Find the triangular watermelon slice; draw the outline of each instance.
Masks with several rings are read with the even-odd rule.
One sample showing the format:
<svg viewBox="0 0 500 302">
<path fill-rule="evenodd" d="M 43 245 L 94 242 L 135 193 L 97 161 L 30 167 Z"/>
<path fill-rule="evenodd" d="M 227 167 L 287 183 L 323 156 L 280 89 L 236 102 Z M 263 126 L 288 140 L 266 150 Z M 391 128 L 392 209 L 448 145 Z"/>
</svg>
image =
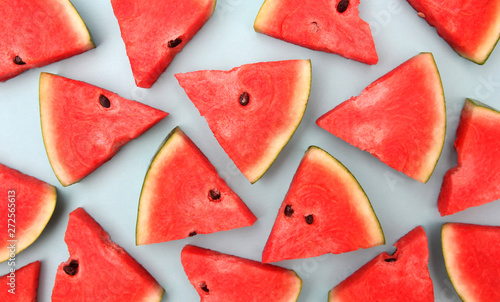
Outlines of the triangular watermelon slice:
<svg viewBox="0 0 500 302">
<path fill-rule="evenodd" d="M 461 56 L 478 64 L 484 64 L 496 45 L 500 37 L 500 0 L 494 0 L 454 1 L 440 0 L 407 0 L 413 8 L 417 11 L 419 16 L 426 20 L 430 25 L 435 27 L 439 35 Z"/>
<path fill-rule="evenodd" d="M 55 208 L 57 196 L 55 187 L 33 177 L 21 173 L 21 172 L 0 164 L 0 193 L 4 196 L 2 202 L 0 202 L 0 224 L 5 227 L 0 227 L 0 263 L 11 258 L 12 254 L 16 254 L 22 251 L 34 242 L 39 236 L 49 221 Z"/>
<path fill-rule="evenodd" d="M 292 136 L 299 124 L 305 111 L 309 95 L 311 80 L 311 65 L 310 60 L 287 60 L 289 61 L 266 62 L 242 65 L 229 71 L 205 70 L 175 75 L 181 86 L 207 122 L 219 143 L 238 168 L 252 184 L 256 182 L 267 170 Z"/>
<path fill-rule="evenodd" d="M 150 88 L 165 70 L 173 59 L 203 26 L 211 16 L 216 6 L 216 0 L 170 0 L 166 1 L 144 0 L 111 0 L 114 12 L 119 24 L 122 36 L 130 62 L 132 70 L 137 86 L 145 88 Z"/>
<path fill-rule="evenodd" d="M 0 277 L 0 301 L 9 302 L 7 301 L 24 302 L 37 302 L 37 292 L 39 281 L 40 261 L 36 261 L 18 269 L 9 265 L 9 273 Z"/>
<path fill-rule="evenodd" d="M 442 216 L 453 214 L 471 207 L 478 206 L 500 199 L 500 112 L 478 101 L 467 99 L 463 108 L 455 142 L 455 146 L 458 156 L 458 166 L 452 168 L 445 174 L 438 200 L 438 209 Z"/>
<path fill-rule="evenodd" d="M 169 135 L 155 157 L 149 169 L 144 182 L 139 204 L 136 241 L 137 245 L 156 243 L 185 238 L 199 234 L 205 234 L 253 225 L 256 218 L 244 203 L 230 188 L 220 176 L 206 157 L 189 138 L 177 127 Z"/>
<path fill-rule="evenodd" d="M 346 58 L 373 65 L 379 62 L 369 24 L 360 18 L 358 7 L 361 0 L 266 0 L 262 6 L 255 20 L 254 29 L 258 32 L 298 45 L 315 50 L 338 54 Z"/>
<path fill-rule="evenodd" d="M 442 228 L 442 248 L 446 269 L 450 279 L 457 293 L 463 301 L 485 302 L 500 301 L 500 226 L 491 226 L 456 223 L 445 223 Z"/>
<path fill-rule="evenodd" d="M 369 152 L 391 167 L 423 183 L 427 182 L 433 172 L 441 153 L 444 143 L 446 128 L 446 115 L 444 95 L 439 73 L 431 53 L 421 53 L 402 64 L 377 80 L 364 89 L 359 96 L 350 99 L 342 103 L 318 119 L 317 124 L 329 132 L 356 147 Z"/>
<path fill-rule="evenodd" d="M 302 281 L 294 271 L 280 267 L 234 256 L 190 245 L 186 245 L 182 250 L 181 259 L 184 270 L 190 282 L 199 294 L 202 301 L 224 302 L 233 301 L 258 302 L 266 301 L 279 302 L 288 302 L 297 301 L 302 285 Z"/>
<path fill-rule="evenodd" d="M 42 132 L 47 154 L 53 169 L 61 184 L 68 186 L 84 178 L 104 163 L 113 157 L 120 148 L 131 140 L 138 137 L 169 114 L 162 111 L 137 102 L 125 99 L 110 91 L 82 82 L 43 72 L 40 77 L 40 109 Z"/>
<path fill-rule="evenodd" d="M 306 152 L 299 166 L 280 209 L 268 240 L 263 251 L 262 260 L 266 263 L 291 259 L 313 257 L 328 253 L 338 254 L 384 244 L 385 240 L 380 224 L 365 193 L 353 175 L 339 162 L 325 151 L 312 145 Z"/>
<path fill-rule="evenodd" d="M 39 67 L 82 53 L 95 47 L 88 31 L 83 21 L 69 0 L 11 0 L 7 1 L 0 1 L 0 32 L 2 36 L 0 46 L 0 83 L 18 75 L 24 71 L 32 68 Z"/>
<path fill-rule="evenodd" d="M 346 279 L 333 288 L 329 294 L 329 301 L 333 302 L 362 301 L 401 301 L 424 302 L 434 302 L 434 298 L 433 283 L 428 270 L 428 263 L 429 255 L 427 238 L 423 227 L 416 227 L 397 242 L 394 246 L 397 250 L 391 255 L 384 252 L 379 255 L 363 266 Z"/>
<path fill-rule="evenodd" d="M 79 208 L 70 213 L 68 225 L 64 240 L 67 244 L 70 256 L 69 260 L 60 264 L 56 274 L 55 284 L 52 293 L 52 302 L 91 301 L 118 301 L 122 302 L 151 301 L 161 301 L 164 290 L 144 268 L 122 248 L 112 241 L 109 236 L 95 220 L 82 208 Z"/>
</svg>

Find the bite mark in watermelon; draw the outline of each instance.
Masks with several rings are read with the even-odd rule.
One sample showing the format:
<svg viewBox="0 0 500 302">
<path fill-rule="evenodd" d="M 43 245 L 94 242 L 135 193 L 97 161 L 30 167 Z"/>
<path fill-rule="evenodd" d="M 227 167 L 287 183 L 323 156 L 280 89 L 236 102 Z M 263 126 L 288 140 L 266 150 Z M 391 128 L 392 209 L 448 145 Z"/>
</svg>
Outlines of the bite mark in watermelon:
<svg viewBox="0 0 500 302">
<path fill-rule="evenodd" d="M 463 301 L 472 302 L 485 302 L 500 301 L 500 277 L 500 227 L 496 226 L 488 226 L 458 223 L 445 223 L 442 228 L 442 246 L 446 269 L 453 285 L 458 294 Z"/>
<path fill-rule="evenodd" d="M 421 53 L 405 62 L 377 80 L 364 89 L 359 96 L 347 100 L 322 116 L 317 121 L 318 126 L 358 148 L 367 151 L 391 167 L 423 183 L 427 182 L 434 170 L 443 148 L 446 130 L 446 115 L 444 94 L 439 73 L 432 54 L 428 53 Z"/>
<path fill-rule="evenodd" d="M 198 71 L 174 75 L 190 99 L 207 122 L 216 139 L 238 168 L 252 184 L 256 182 L 267 170 L 292 136 L 301 121 L 307 105 L 311 83 L 311 65 L 310 60 L 287 60 L 289 61 L 266 62 L 242 65 L 229 71 L 209 70 Z"/>
<path fill-rule="evenodd" d="M 40 261 L 35 261 L 25 266 L 15 270 L 14 272 L 10 271 L 5 275 L 0 277 L 0 301 L 31 302 L 37 302 L 37 292 L 39 280 Z M 13 286 L 9 285 L 13 283 Z"/>
<path fill-rule="evenodd" d="M 438 200 L 438 209 L 442 216 L 453 214 L 471 207 L 478 206 L 500 199 L 500 112 L 480 102 L 471 99 L 467 99 L 462 110 L 455 146 L 458 156 L 458 166 L 452 168 L 445 174 Z"/>
<path fill-rule="evenodd" d="M 360 18 L 358 7 L 361 1 L 357 0 L 346 1 L 342 0 L 265 0 L 255 20 L 254 29 L 258 32 L 298 45 L 312 49 L 337 54 L 349 59 L 372 65 L 378 63 L 378 58 L 369 24 Z"/>
<path fill-rule="evenodd" d="M 161 301 L 164 291 L 157 281 L 143 267 L 122 248 L 112 241 L 109 236 L 95 220 L 82 208 L 79 208 L 70 213 L 68 225 L 64 239 L 68 247 L 70 256 L 69 260 L 60 264 L 56 274 L 55 284 L 52 293 L 52 302 L 91 301 L 119 301 L 123 302 L 148 301 Z"/>
<path fill-rule="evenodd" d="M 200 296 L 202 302 L 221 302 L 234 301 L 257 302 L 265 301 L 274 302 L 293 302 L 297 301 L 302 285 L 302 281 L 294 271 L 277 266 L 263 263 L 194 246 L 188 245 L 182 249 L 181 259 L 184 270 L 189 280 Z"/>
<path fill-rule="evenodd" d="M 166 1 L 146 0 L 137 0 L 133 1 L 123 0 L 111 0 L 114 12 L 119 24 L 122 36 L 130 62 L 137 87 L 150 88 L 165 70 L 173 59 L 203 26 L 211 16 L 216 6 L 216 0 L 170 0 Z"/>
<path fill-rule="evenodd" d="M 0 229 L 0 262 L 8 260 L 11 256 L 11 242 L 8 240 L 15 240 L 15 254 L 21 252 L 35 241 L 41 234 L 51 217 L 55 208 L 57 196 L 55 187 L 33 177 L 24 174 L 16 170 L 0 164 L 0 193 L 4 199 L 0 204 L 0 223 L 2 227 Z M 15 228 L 9 227 L 9 225 L 15 226 Z"/>
<path fill-rule="evenodd" d="M 156 243 L 185 238 L 199 234 L 205 234 L 253 225 L 257 219 L 243 202 L 218 174 L 215 168 L 193 142 L 177 127 L 171 132 L 153 160 L 145 178 L 139 204 L 136 240 L 137 245 Z"/>
<path fill-rule="evenodd" d="M 44 66 L 82 53 L 95 47 L 86 26 L 71 2 L 67 0 L 10 0 L 0 2 L 0 30 L 2 43 L 0 45 L 0 83 L 10 79 L 29 69 Z"/>
<path fill-rule="evenodd" d="M 65 186 L 78 182 L 114 156 L 121 147 L 133 139 L 138 137 L 169 114 L 141 103 L 123 98 L 112 92 L 86 83 L 43 72 L 40 77 L 40 109 L 42 132 L 45 146 L 50 163 L 59 181 Z"/>
<path fill-rule="evenodd" d="M 399 301 L 430 302 L 434 301 L 433 283 L 428 270 L 428 263 L 429 255 L 427 238 L 425 232 L 422 227 L 416 227 L 397 242 L 394 246 L 396 250 L 393 255 L 383 252 L 363 266 L 347 278 L 332 289 L 329 294 L 329 301 L 341 302 L 354 301 Z"/>
<path fill-rule="evenodd" d="M 384 244 L 385 240 L 380 224 L 365 193 L 353 175 L 339 162 L 325 151 L 312 145 L 306 152 L 299 166 L 284 200 L 280 208 L 270 235 L 263 252 L 262 261 L 266 263 L 291 259 L 313 257 L 328 253 L 338 254 Z"/>
<path fill-rule="evenodd" d="M 484 64 L 496 45 L 500 37 L 500 0 L 494 0 L 454 1 L 440 0 L 407 0 L 423 19 L 436 28 L 438 34 L 461 56 L 478 64 Z"/>
</svg>

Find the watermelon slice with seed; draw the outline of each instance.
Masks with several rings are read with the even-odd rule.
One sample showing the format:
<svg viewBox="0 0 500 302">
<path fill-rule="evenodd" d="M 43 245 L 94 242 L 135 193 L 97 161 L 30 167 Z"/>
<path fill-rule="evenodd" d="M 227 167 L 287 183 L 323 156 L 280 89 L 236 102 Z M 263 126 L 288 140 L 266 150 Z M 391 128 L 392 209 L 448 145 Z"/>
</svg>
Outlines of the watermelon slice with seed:
<svg viewBox="0 0 500 302">
<path fill-rule="evenodd" d="M 377 80 L 364 89 L 359 96 L 347 100 L 322 116 L 317 121 L 318 126 L 356 147 L 369 152 L 391 167 L 423 183 L 427 182 L 433 172 L 441 153 L 444 144 L 446 128 L 446 115 L 444 94 L 438 69 L 431 53 L 421 53 L 402 64 Z"/>
<path fill-rule="evenodd" d="M 403 301 L 426 302 L 434 302 L 433 283 L 428 268 L 428 263 L 429 255 L 427 238 L 423 227 L 416 227 L 397 242 L 394 246 L 396 250 L 392 255 L 387 253 L 382 253 L 363 266 L 346 279 L 333 288 L 329 294 L 329 301 L 333 302 L 356 301 Z"/>
<path fill-rule="evenodd" d="M 0 224 L 5 227 L 0 227 L 0 262 L 15 258 L 14 255 L 24 250 L 36 240 L 40 235 L 49 221 L 54 211 L 57 197 L 56 188 L 40 180 L 17 171 L 4 165 L 0 164 L 0 193 L 3 197 L 3 201 L 0 204 Z M 15 249 L 11 248 L 14 243 Z"/>
<path fill-rule="evenodd" d="M 31 302 L 37 302 L 37 292 L 39 281 L 40 261 L 36 261 L 18 269 L 9 265 L 9 273 L 0 277 L 0 301 Z"/>
<path fill-rule="evenodd" d="M 483 302 L 500 301 L 500 277 L 500 226 L 491 226 L 456 223 L 447 223 L 442 226 L 442 248 L 446 269 L 450 279 L 457 293 L 463 301 L 476 302 Z"/>
<path fill-rule="evenodd" d="M 365 193 L 353 175 L 339 162 L 325 151 L 312 145 L 306 152 L 299 166 L 280 209 L 262 255 L 262 260 L 266 263 L 292 259 L 313 257 L 328 253 L 338 254 L 384 244 L 385 240 L 380 224 Z"/>
<path fill-rule="evenodd" d="M 29 69 L 44 66 L 82 53 L 95 47 L 86 26 L 76 10 L 68 0 L 11 0 L 7 1 L 0 1 L 0 32 L 2 36 L 0 46 L 0 83 L 10 79 Z"/>
<path fill-rule="evenodd" d="M 417 11 L 419 16 L 426 20 L 428 24 L 435 27 L 439 35 L 461 56 L 478 64 L 484 64 L 496 45 L 500 37 L 500 0 L 494 0 L 454 1 L 438 0 L 407 0 L 412 7 Z"/>
<path fill-rule="evenodd" d="M 378 63 L 378 57 L 369 24 L 360 18 L 358 7 L 361 0 L 265 0 L 255 20 L 254 28 L 257 32 L 298 45 L 312 49 L 337 54 L 346 58 L 372 65 Z"/>
<path fill-rule="evenodd" d="M 445 174 L 438 200 L 438 209 L 442 216 L 453 214 L 471 207 L 479 206 L 500 199 L 500 112 L 478 101 L 467 99 L 463 108 L 455 142 L 455 146 L 458 156 L 458 165 L 452 168 Z"/>
<path fill-rule="evenodd" d="M 199 234 L 206 234 L 254 225 L 256 218 L 240 198 L 236 195 L 219 175 L 210 162 L 191 140 L 177 127 L 169 135 L 155 157 L 146 175 L 139 203 L 136 241 L 137 245 L 149 244 L 181 239 Z"/>
<path fill-rule="evenodd" d="M 95 220 L 83 209 L 83 208 L 79 208 L 70 213 L 68 225 L 64 239 L 68 247 L 70 257 L 67 261 L 60 264 L 57 270 L 55 284 L 52 293 L 52 302 L 93 301 L 119 301 L 123 302 L 148 301 L 161 301 L 164 291 L 154 278 L 133 258 L 122 248 L 112 241 L 109 236 Z"/>
<path fill-rule="evenodd" d="M 122 38 L 125 44 L 126 50 L 137 86 L 144 88 L 150 88 L 165 70 L 173 59 L 203 26 L 211 16 L 216 6 L 216 0 L 170 0 L 166 1 L 148 0 L 111 0 L 112 6 L 120 28 Z"/>
<path fill-rule="evenodd" d="M 185 272 L 190 282 L 199 294 L 202 301 L 220 302 L 233 301 L 258 302 L 264 301 L 275 302 L 288 302 L 297 301 L 302 285 L 302 281 L 294 271 L 273 265 L 263 263 L 194 246 L 188 245 L 183 248 L 181 255 L 181 261 Z"/>
<path fill-rule="evenodd" d="M 82 82 L 43 72 L 40 77 L 40 109 L 42 132 L 47 154 L 53 169 L 60 182 L 65 186 L 78 182 L 114 156 L 119 149 L 131 140 L 138 137 L 169 114 L 162 111 L 137 102 L 125 99 L 110 91 Z"/>
<path fill-rule="evenodd" d="M 256 182 L 267 170 L 292 136 L 302 119 L 308 100 L 311 83 L 311 65 L 310 60 L 287 60 L 289 61 L 266 62 L 242 65 L 229 71 L 208 70 L 198 71 L 175 75 L 181 85 L 202 116 L 204 116 L 215 137 L 228 155 L 239 169 L 251 183 Z"/>
</svg>

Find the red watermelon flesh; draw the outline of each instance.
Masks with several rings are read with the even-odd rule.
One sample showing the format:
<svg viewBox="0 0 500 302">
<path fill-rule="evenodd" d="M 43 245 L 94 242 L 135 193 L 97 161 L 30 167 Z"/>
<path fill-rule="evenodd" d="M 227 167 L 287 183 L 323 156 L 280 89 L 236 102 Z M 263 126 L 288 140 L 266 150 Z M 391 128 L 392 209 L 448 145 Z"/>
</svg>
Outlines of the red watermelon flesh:
<svg viewBox="0 0 500 302">
<path fill-rule="evenodd" d="M 137 102 L 125 99 L 110 91 L 82 82 L 43 72 L 40 77 L 40 109 L 42 132 L 47 154 L 55 174 L 65 187 L 81 180 L 114 156 L 121 147 L 133 139 L 138 137 L 169 114 L 162 111 Z"/>
<path fill-rule="evenodd" d="M 452 168 L 445 174 L 438 200 L 438 208 L 442 216 L 453 214 L 471 207 L 478 206 L 500 199 L 500 112 L 474 100 L 467 99 L 462 111 L 455 144 L 458 156 L 458 166 Z"/>
<path fill-rule="evenodd" d="M 149 169 L 144 182 L 139 204 L 136 241 L 138 245 L 155 243 L 181 239 L 199 234 L 205 234 L 253 225 L 257 219 L 243 202 L 230 188 L 205 156 L 189 138 L 177 127 L 171 133 L 155 157 Z"/>
<path fill-rule="evenodd" d="M 260 10 L 254 23 L 254 27 L 256 31 L 291 43 L 312 49 L 338 54 L 346 58 L 369 64 L 375 64 L 379 62 L 369 24 L 360 18 L 358 7 L 361 1 L 357 0 L 266 0 Z"/>
<path fill-rule="evenodd" d="M 433 172 L 441 153 L 444 143 L 446 128 L 446 116 L 444 95 L 439 73 L 431 53 L 421 53 L 402 64 L 377 80 L 364 89 L 359 96 L 347 100 L 325 114 L 316 121 L 318 125 L 329 132 L 356 147 L 369 152 L 391 167 L 423 183 L 427 182 Z"/>
<path fill-rule="evenodd" d="M 442 228 L 442 244 L 443 254 L 447 271 L 451 281 L 455 289 L 463 301 L 474 302 L 485 302 L 500 301 L 500 277 L 500 227 L 496 226 L 489 226 L 455 223 L 445 223 Z"/>
<path fill-rule="evenodd" d="M 55 283 L 52 294 L 52 302 L 91 301 L 118 301 L 122 302 L 149 301 L 161 301 L 164 290 L 144 268 L 122 248 L 112 241 L 109 236 L 95 220 L 82 208 L 79 208 L 70 213 L 65 239 L 70 255 L 69 260 L 60 264 L 57 271 Z"/>
<path fill-rule="evenodd" d="M 229 301 L 254 302 L 293 302 L 297 301 L 302 285 L 302 281 L 294 271 L 280 267 L 234 256 L 190 245 L 186 245 L 182 250 L 181 259 L 184 270 L 189 280 L 200 296 L 201 302 L 225 302 Z"/>
<path fill-rule="evenodd" d="M 337 254 L 384 244 L 384 236 L 378 220 L 365 193 L 354 177 L 343 165 L 322 149 L 312 146 L 306 152 L 299 166 L 279 211 L 270 235 L 263 252 L 262 261 L 267 263 L 290 259 L 313 257 L 328 253 Z"/>
<path fill-rule="evenodd" d="M 21 302 L 37 302 L 37 292 L 39 280 L 40 262 L 36 261 L 18 269 L 12 266 L 9 266 L 9 273 L 0 277 L 0 300 L 6 302 L 10 301 Z"/>
<path fill-rule="evenodd" d="M 82 53 L 95 47 L 91 40 L 90 35 L 84 23 L 69 0 L 10 0 L 0 2 L 0 34 L 2 43 L 0 45 L 0 83 L 18 75 L 24 71 L 32 68 L 39 67 Z"/>
<path fill-rule="evenodd" d="M 429 24 L 437 29 L 437 33 L 460 55 L 478 64 L 484 64 L 500 38 L 500 0 L 494 0 L 454 1 L 442 0 L 407 0 L 413 7 L 417 11 L 419 16 L 425 19 Z"/>
<path fill-rule="evenodd" d="M 0 223 L 2 227 L 0 229 L 0 263 L 13 257 L 13 249 L 11 244 L 15 245 L 15 254 L 21 252 L 35 241 L 44 229 L 50 219 L 55 208 L 57 196 L 56 188 L 40 180 L 22 173 L 6 166 L 0 164 L 0 193 L 3 197 L 3 200 L 0 204 Z M 15 242 L 9 242 L 9 240 L 15 240 Z"/>
<path fill-rule="evenodd" d="M 181 85 L 202 116 L 204 116 L 215 137 L 228 155 L 239 169 L 251 183 L 256 182 L 267 170 L 292 136 L 299 124 L 306 108 L 311 84 L 311 64 L 309 60 L 287 60 L 289 61 L 266 62 L 242 65 L 229 71 L 208 70 L 198 71 L 175 75 Z"/>
<path fill-rule="evenodd" d="M 122 38 L 125 44 L 126 50 L 137 86 L 145 88 L 150 88 L 165 70 L 173 59 L 202 27 L 208 20 L 214 11 L 216 4 L 216 0 L 170 0 L 166 1 L 148 0 L 137 0 L 133 1 L 123 0 L 111 0 L 112 6 L 120 27 Z"/>
<path fill-rule="evenodd" d="M 433 283 L 428 268 L 428 263 L 429 255 L 427 238 L 425 232 L 422 227 L 417 227 L 400 239 L 394 246 L 396 250 L 394 254 L 382 253 L 363 266 L 346 279 L 333 288 L 329 294 L 329 301 L 341 302 L 348 301 L 397 301 L 430 302 L 434 302 Z"/>
</svg>

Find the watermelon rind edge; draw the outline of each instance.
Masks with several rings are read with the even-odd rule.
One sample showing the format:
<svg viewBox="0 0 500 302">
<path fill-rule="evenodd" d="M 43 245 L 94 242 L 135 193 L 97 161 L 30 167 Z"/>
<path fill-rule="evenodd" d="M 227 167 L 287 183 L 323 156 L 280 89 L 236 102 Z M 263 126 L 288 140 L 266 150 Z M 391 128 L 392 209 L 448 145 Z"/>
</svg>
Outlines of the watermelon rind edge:
<svg viewBox="0 0 500 302">
<path fill-rule="evenodd" d="M 94 43 L 90 32 L 87 25 L 86 24 L 74 5 L 71 1 L 72 0 L 67 0 L 67 1 L 71 7 L 69 8 L 73 10 L 74 10 L 75 17 L 78 17 L 78 19 L 81 23 L 81 25 L 83 25 L 82 29 L 86 29 L 85 30 L 88 36 L 89 45 L 91 45 L 93 46 L 88 48 L 91 49 L 96 47 L 95 43 Z"/>
<path fill-rule="evenodd" d="M 500 114 L 500 111 L 482 102 L 471 98 L 467 98 L 466 101 L 477 107 L 482 107 L 489 110 L 493 111 L 495 113 Z"/>
<path fill-rule="evenodd" d="M 441 230 L 441 241 L 443 257 L 446 270 L 449 279 L 456 293 L 462 301 L 466 301 L 462 295 L 457 291 L 456 286 L 454 280 L 450 274 L 449 269 L 449 262 L 447 265 L 446 256 L 446 245 L 443 239 L 444 237 L 445 229 L 450 226 L 454 223 L 447 222 L 442 225 Z"/>
<path fill-rule="evenodd" d="M 307 108 L 308 103 L 310 95 L 312 82 L 312 68 L 311 59 L 306 59 L 302 61 L 307 61 L 309 67 L 308 78 L 307 93 L 304 93 L 303 98 L 304 96 L 305 101 L 303 105 L 303 110 L 300 118 L 297 122 L 295 126 L 294 124 L 293 130 L 287 140 L 283 143 L 282 147 L 278 151 L 275 156 L 267 167 L 258 175 L 254 179 L 249 179 L 251 184 L 253 184 L 259 180 L 270 168 L 277 158 L 281 152 L 285 147 L 293 136 L 300 125 L 303 119 L 303 117 Z"/>
<path fill-rule="evenodd" d="M 139 200 L 138 209 L 137 211 L 136 230 L 135 242 L 136 246 L 140 245 L 139 242 L 139 228 L 140 206 L 140 202 L 145 186 L 146 181 L 157 156 L 166 145 L 171 138 L 180 130 L 180 126 L 176 126 L 176 127 L 169 132 L 169 133 L 163 140 L 160 144 L 151 160 L 150 164 L 148 167 L 141 190 Z"/>
</svg>

